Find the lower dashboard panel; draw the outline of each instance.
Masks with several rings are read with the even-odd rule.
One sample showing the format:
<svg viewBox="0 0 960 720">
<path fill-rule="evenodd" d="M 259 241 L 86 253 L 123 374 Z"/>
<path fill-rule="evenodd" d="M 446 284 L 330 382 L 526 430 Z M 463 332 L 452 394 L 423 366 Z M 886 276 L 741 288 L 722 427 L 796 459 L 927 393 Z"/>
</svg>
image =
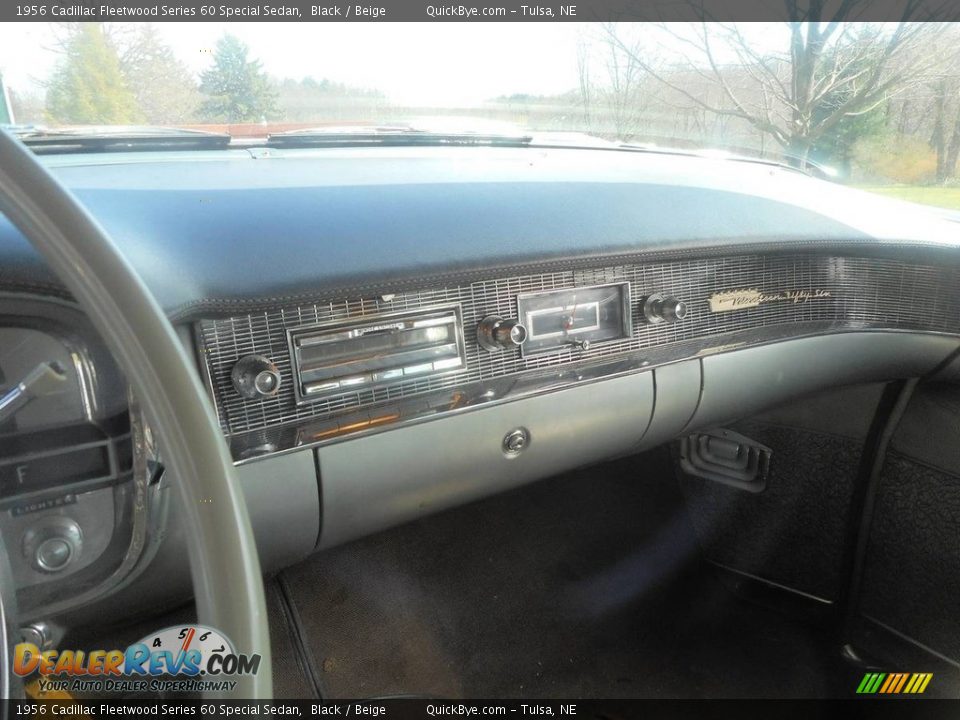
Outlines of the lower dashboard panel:
<svg viewBox="0 0 960 720">
<path fill-rule="evenodd" d="M 826 388 L 924 375 L 934 370 L 960 347 L 958 338 L 932 334 L 861 332 L 800 339 L 694 359 L 486 407 L 473 408 L 428 421 L 316 448 L 322 495 L 321 547 L 328 547 L 459 504 L 621 454 L 652 448 L 683 434 L 741 418 Z M 505 438 L 517 430 L 527 432 L 527 446 L 514 454 L 505 449 Z"/>
<path fill-rule="evenodd" d="M 654 405 L 653 373 L 645 372 L 470 412 L 317 449 L 323 492 L 322 547 L 332 546 L 381 529 L 528 482 L 637 448 L 649 425 Z M 504 442 L 513 431 L 525 432 L 528 439 L 523 448 L 513 452 Z"/>
</svg>

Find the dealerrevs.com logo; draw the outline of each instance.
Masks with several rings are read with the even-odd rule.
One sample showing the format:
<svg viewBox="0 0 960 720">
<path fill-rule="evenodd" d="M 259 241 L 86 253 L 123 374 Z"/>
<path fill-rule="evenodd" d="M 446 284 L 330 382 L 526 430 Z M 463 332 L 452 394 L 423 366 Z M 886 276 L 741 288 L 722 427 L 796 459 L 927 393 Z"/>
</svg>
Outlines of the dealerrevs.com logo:
<svg viewBox="0 0 960 720">
<path fill-rule="evenodd" d="M 23 678 L 38 673 L 42 690 L 118 691 L 123 692 L 150 690 L 185 691 L 232 690 L 236 683 L 230 676 L 257 674 L 261 660 L 260 654 L 238 654 L 229 639 L 216 629 L 200 625 L 170 626 L 123 649 L 98 650 L 42 650 L 29 642 L 15 645 L 14 672 Z"/>
</svg>

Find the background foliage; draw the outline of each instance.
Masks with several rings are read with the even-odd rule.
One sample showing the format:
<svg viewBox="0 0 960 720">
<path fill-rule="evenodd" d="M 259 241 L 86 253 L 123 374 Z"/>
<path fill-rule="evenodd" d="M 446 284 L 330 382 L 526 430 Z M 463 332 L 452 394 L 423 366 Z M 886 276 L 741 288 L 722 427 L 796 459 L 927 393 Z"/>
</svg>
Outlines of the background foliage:
<svg viewBox="0 0 960 720">
<path fill-rule="evenodd" d="M 845 22 L 845 17 L 824 17 L 817 21 L 787 24 L 782 47 L 758 46 L 741 26 L 710 23 L 658 27 L 609 24 L 584 28 L 574 59 L 578 83 L 563 94 L 545 96 L 530 92 L 495 98 L 473 107 L 425 108 L 399 105 L 380 89 L 354 87 L 330 78 L 272 78 L 245 44 L 229 33 L 218 40 L 208 68 L 197 78 L 163 41 L 151 24 L 65 23 L 58 25 L 57 44 L 61 59 L 41 92 L 9 89 L 19 123 L 199 125 L 213 123 L 380 123 L 442 113 L 469 119 L 505 121 L 544 131 L 578 131 L 621 142 L 662 146 L 739 148 L 801 165 L 811 162 L 832 167 L 843 180 L 864 184 L 954 185 L 960 151 L 960 28 L 950 25 L 912 22 L 879 24 Z M 799 6 L 804 0 L 784 0 Z"/>
</svg>

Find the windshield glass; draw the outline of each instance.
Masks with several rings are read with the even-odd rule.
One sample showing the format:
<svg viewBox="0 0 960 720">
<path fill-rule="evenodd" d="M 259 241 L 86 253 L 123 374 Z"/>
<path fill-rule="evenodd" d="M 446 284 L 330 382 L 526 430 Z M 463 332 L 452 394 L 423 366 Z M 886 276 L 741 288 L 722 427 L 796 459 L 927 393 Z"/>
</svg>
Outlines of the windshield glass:
<svg viewBox="0 0 960 720">
<path fill-rule="evenodd" d="M 817 174 L 912 199 L 948 205 L 960 150 L 960 69 L 956 26 L 932 23 L 845 23 L 833 24 L 465 23 L 84 23 L 7 23 L 0 27 L 0 68 L 4 89 L 0 121 L 38 131 L 81 126 L 92 133 L 122 126 L 160 126 L 227 133 L 234 138 L 253 138 L 305 130 L 338 132 L 402 127 L 440 132 L 524 135 L 580 146 L 598 140 L 669 149 L 723 151 L 781 161 L 815 170 Z"/>
</svg>

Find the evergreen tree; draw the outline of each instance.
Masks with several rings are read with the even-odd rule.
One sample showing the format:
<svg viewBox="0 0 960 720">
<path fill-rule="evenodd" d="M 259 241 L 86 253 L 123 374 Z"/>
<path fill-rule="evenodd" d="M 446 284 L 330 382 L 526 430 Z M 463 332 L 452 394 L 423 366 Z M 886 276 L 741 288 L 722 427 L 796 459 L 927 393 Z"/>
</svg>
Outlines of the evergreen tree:
<svg viewBox="0 0 960 720">
<path fill-rule="evenodd" d="M 64 41 L 64 57 L 55 69 L 47 90 L 47 115 L 51 121 L 62 123 L 91 124 L 132 124 L 142 119 L 134 96 L 125 82 L 117 52 L 100 23 L 75 23 Z"/>
<path fill-rule="evenodd" d="M 200 111 L 207 117 L 232 122 L 258 121 L 274 112 L 277 95 L 264 71 L 260 61 L 248 59 L 249 48 L 233 35 L 225 35 L 218 41 L 214 54 L 214 66 L 202 74 L 200 90 L 207 96 Z"/>
</svg>

